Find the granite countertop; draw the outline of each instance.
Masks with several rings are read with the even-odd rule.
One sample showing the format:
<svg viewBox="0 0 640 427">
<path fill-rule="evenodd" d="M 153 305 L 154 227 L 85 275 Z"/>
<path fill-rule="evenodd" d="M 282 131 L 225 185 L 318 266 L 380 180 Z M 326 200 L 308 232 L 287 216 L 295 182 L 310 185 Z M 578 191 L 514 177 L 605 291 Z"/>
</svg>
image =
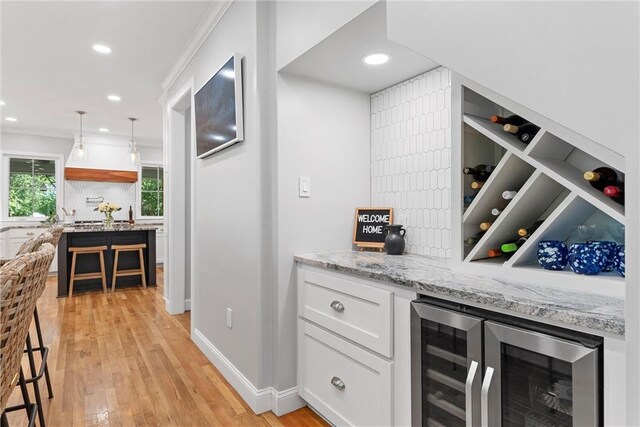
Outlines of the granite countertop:
<svg viewBox="0 0 640 427">
<path fill-rule="evenodd" d="M 115 223 L 113 229 L 105 230 L 101 222 L 96 222 L 94 223 L 86 223 L 82 225 L 70 225 L 60 224 L 65 226 L 64 232 L 86 232 L 109 231 L 135 231 L 156 230 L 164 225 L 163 223 L 138 223 L 131 226 L 126 223 Z M 6 225 L 0 226 L 0 233 L 8 231 L 12 229 L 21 229 L 38 228 L 47 229 L 52 225 L 46 225 L 41 223 L 25 224 Z"/>
<path fill-rule="evenodd" d="M 349 251 L 330 252 L 295 256 L 295 260 L 299 263 L 378 280 L 413 289 L 419 293 L 426 293 L 444 298 L 450 297 L 505 310 L 518 314 L 538 317 L 616 335 L 625 335 L 624 315 L 624 299 L 547 287 L 542 288 L 538 285 L 521 282 L 509 281 L 455 272 L 451 270 L 449 261 L 444 259 L 415 255 L 393 256 L 381 253 Z"/>
<path fill-rule="evenodd" d="M 97 225 L 71 226 L 65 226 L 64 231 L 66 233 L 96 232 L 111 232 L 134 231 L 149 231 L 158 229 L 158 225 L 148 224 L 136 224 L 132 225 L 126 224 L 114 224 L 112 228 L 107 229 L 101 224 L 95 224 Z"/>
<path fill-rule="evenodd" d="M 37 228 L 43 228 L 45 229 L 50 227 L 51 226 L 39 223 L 37 223 L 30 225 L 24 224 L 14 225 L 0 226 L 0 233 L 13 229 Z"/>
</svg>

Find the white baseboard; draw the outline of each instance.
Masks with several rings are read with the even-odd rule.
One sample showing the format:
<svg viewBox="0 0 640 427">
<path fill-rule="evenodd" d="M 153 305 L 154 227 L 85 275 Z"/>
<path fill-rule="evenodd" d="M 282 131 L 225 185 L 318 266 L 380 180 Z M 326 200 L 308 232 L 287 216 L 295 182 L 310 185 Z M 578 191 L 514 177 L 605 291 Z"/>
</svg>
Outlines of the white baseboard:
<svg viewBox="0 0 640 427">
<path fill-rule="evenodd" d="M 185 299 L 185 311 L 190 311 L 191 309 L 191 299 L 189 298 L 190 299 Z"/>
<path fill-rule="evenodd" d="M 282 391 L 277 391 L 273 388 L 269 387 L 262 389 L 257 389 L 224 355 L 198 330 L 194 328 L 192 336 L 194 342 L 238 393 L 248 405 L 256 414 L 271 411 L 280 416 L 306 406 L 306 403 L 300 397 L 297 392 L 297 387 Z"/>
</svg>

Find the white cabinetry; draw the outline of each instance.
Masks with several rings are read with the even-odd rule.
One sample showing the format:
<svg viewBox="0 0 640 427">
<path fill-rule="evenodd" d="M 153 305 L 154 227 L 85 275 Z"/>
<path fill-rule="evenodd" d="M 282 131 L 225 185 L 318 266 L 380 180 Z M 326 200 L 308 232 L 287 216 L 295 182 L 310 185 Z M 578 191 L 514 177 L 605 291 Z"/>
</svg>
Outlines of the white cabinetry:
<svg viewBox="0 0 640 427">
<path fill-rule="evenodd" d="M 163 227 L 159 227 L 156 231 L 156 264 L 163 264 L 164 262 L 166 247 L 166 233 Z"/>
<path fill-rule="evenodd" d="M 334 425 L 410 425 L 411 404 L 410 393 L 410 342 L 409 307 L 416 294 L 407 290 L 353 277 L 348 275 L 305 266 L 298 266 L 298 388 L 300 396 Z"/>
<path fill-rule="evenodd" d="M 7 239 L 6 237 L 8 233 L 4 232 L 0 234 L 0 258 L 6 258 L 8 257 L 7 246 L 6 248 L 7 243 Z"/>
<path fill-rule="evenodd" d="M 11 229 L 2 234 L 7 241 L 5 244 L 0 243 L 0 245 L 6 249 L 6 250 L 2 257 L 14 257 L 21 245 L 30 239 L 36 237 L 47 229 L 43 227 L 36 227 L 32 228 L 17 228 Z M 51 265 L 50 272 L 57 272 L 57 251 Z"/>
</svg>

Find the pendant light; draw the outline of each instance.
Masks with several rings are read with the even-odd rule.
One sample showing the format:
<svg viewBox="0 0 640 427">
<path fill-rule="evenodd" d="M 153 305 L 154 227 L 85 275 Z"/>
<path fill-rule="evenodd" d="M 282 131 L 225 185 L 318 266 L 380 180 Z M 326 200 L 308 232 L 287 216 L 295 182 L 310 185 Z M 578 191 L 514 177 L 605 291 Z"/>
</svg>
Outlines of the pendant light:
<svg viewBox="0 0 640 427">
<path fill-rule="evenodd" d="M 129 142 L 129 158 L 132 164 L 138 165 L 140 160 L 140 156 L 138 150 L 137 145 L 134 138 L 134 122 L 138 119 L 131 117 L 127 119 L 131 121 L 131 138 Z"/>
<path fill-rule="evenodd" d="M 83 116 L 87 112 L 78 110 L 74 112 L 80 116 L 80 129 L 79 140 L 78 144 L 76 148 L 76 156 L 78 160 L 85 160 L 87 153 L 86 147 L 84 146 L 83 129 Z"/>
</svg>

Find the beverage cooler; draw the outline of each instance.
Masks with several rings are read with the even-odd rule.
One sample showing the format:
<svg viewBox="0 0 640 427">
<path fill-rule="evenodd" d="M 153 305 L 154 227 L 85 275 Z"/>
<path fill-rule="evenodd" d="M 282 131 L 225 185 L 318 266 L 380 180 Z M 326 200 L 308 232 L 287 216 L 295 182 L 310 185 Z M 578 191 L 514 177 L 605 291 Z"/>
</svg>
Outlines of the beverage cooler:
<svg viewBox="0 0 640 427">
<path fill-rule="evenodd" d="M 412 425 L 436 427 L 471 426 L 493 427 L 504 426 L 546 427 L 551 426 L 602 426 L 602 338 L 525 321 L 500 314 L 425 297 L 412 303 L 411 317 L 412 375 Z"/>
</svg>

